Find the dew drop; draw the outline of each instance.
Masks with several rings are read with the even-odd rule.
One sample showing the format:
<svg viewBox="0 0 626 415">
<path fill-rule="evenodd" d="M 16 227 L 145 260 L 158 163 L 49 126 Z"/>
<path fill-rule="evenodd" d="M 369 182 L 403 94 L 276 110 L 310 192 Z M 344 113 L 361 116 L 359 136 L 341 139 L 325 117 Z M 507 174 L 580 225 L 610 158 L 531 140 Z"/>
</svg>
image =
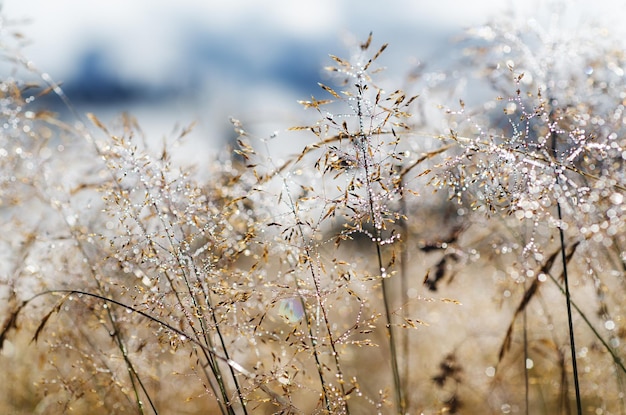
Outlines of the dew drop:
<svg viewBox="0 0 626 415">
<path fill-rule="evenodd" d="M 279 315 L 286 319 L 291 323 L 296 323 L 300 321 L 304 316 L 304 312 L 300 298 L 291 298 L 289 299 L 285 299 L 281 301 L 278 312 L 279 312 Z"/>
<path fill-rule="evenodd" d="M 615 205 L 620 205 L 623 201 L 623 195 L 619 193 L 613 193 L 610 197 L 611 202 Z"/>
</svg>

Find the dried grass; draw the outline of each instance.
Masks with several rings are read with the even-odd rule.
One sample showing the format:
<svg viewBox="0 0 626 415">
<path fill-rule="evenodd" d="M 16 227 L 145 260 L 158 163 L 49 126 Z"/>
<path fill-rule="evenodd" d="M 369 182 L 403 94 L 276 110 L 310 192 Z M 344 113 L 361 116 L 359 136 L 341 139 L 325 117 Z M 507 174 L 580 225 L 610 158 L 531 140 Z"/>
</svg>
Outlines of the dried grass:
<svg viewBox="0 0 626 415">
<path fill-rule="evenodd" d="M 505 45 L 516 65 L 504 70 L 486 68 L 492 86 L 504 97 L 474 108 L 463 103 L 444 112 L 450 129 L 442 133 L 422 121 L 413 122 L 412 112 L 424 114 L 420 98 L 390 87 L 388 94 L 375 81 L 386 44 L 373 51 L 371 35 L 348 60 L 331 55 L 334 85 L 319 84 L 325 97 L 300 102 L 319 115 L 319 122 L 291 129 L 308 133 L 312 141 L 288 161 L 274 162 L 267 143 L 280 137 L 257 137 L 233 118 L 239 148 L 215 161 L 209 179 L 171 161 L 170 146 L 152 152 L 133 117 L 123 116 L 118 125 L 105 126 L 95 115 L 88 115 L 97 132 L 84 124 L 67 125 L 48 112 L 33 109 L 39 95 L 17 77 L 0 83 L 3 124 L 0 152 L 3 265 L 0 361 L 12 379 L 0 388 L 0 410 L 4 413 L 425 413 L 572 413 L 575 403 L 568 323 L 575 331 L 581 402 L 586 413 L 625 414 L 624 323 L 625 220 L 623 161 L 626 145 L 622 120 L 624 79 L 613 75 L 624 63 L 620 50 L 583 50 L 572 65 L 549 65 L 541 58 L 563 52 L 561 48 L 530 52 L 523 33 L 493 25 L 479 32 L 486 43 L 469 56 L 497 60 Z M 46 91 L 67 100 L 59 86 L 40 73 Z M 12 49 L 16 62 L 28 62 Z M 568 319 L 567 304 L 576 312 Z"/>
</svg>

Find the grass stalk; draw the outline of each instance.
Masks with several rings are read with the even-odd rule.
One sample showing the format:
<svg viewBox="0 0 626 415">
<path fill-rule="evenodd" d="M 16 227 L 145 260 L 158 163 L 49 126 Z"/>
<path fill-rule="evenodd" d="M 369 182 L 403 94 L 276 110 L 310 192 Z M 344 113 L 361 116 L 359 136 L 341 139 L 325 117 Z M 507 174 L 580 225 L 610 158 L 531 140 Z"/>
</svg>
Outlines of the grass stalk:
<svg viewBox="0 0 626 415">
<path fill-rule="evenodd" d="M 139 415 L 144 415 L 144 406 L 140 394 L 139 387 L 148 401 L 154 413 L 158 414 L 156 407 L 149 393 L 130 358 L 127 349 L 126 344 L 122 336 L 121 328 L 112 310 L 107 307 L 106 314 L 108 321 L 111 325 L 109 332 L 122 356 L 128 373 Z M 91 262 L 90 258 L 85 249 L 80 236 L 76 232 L 75 227 L 72 227 L 67 221 L 67 216 L 61 209 L 59 212 L 63 218 L 64 223 L 67 227 L 72 235 L 82 256 L 89 265 L 91 278 L 94 282 L 99 292 L 103 293 L 106 291 L 103 286 L 101 281 L 93 272 L 95 268 Z"/>
<path fill-rule="evenodd" d="M 339 360 L 339 356 L 336 348 L 335 341 L 331 328 L 329 319 L 326 308 L 323 303 L 321 288 L 313 266 L 313 259 L 308 245 L 305 249 L 309 264 L 309 270 L 315 286 L 316 297 L 318 301 L 318 305 L 322 312 L 323 320 L 325 324 L 325 329 L 328 334 L 329 343 L 337 372 L 338 379 L 340 390 L 342 394 L 342 406 L 346 414 L 350 414 L 349 406 L 346 398 L 345 381 Z"/>
<path fill-rule="evenodd" d="M 527 315 L 527 311 L 525 307 L 522 314 L 523 322 L 523 358 L 524 383 L 525 405 L 525 411 L 526 415 L 529 415 L 530 411 L 529 404 L 530 406 L 529 395 L 529 370 L 527 364 L 529 356 L 528 351 L 528 334 Z"/>
<path fill-rule="evenodd" d="M 378 271 L 381 275 L 382 283 L 382 290 L 385 314 L 387 335 L 389 343 L 395 400 L 397 410 L 399 414 L 404 414 L 406 409 L 402 394 L 402 386 L 400 377 L 395 334 L 393 328 L 391 305 L 390 281 L 384 268 L 381 247 L 383 222 L 379 217 L 380 212 L 376 209 L 374 198 L 375 198 L 372 179 L 370 175 L 372 166 L 371 155 L 370 157 L 371 133 L 365 127 L 366 122 L 364 112 L 365 101 L 364 92 L 368 89 L 363 74 L 359 72 L 358 76 L 356 102 L 357 102 L 357 114 L 359 129 L 357 136 L 354 138 L 356 147 L 359 150 L 363 165 L 366 190 L 372 224 L 374 225 L 374 230 L 376 250 L 376 258 L 378 266 Z"/>
<path fill-rule="evenodd" d="M 578 415 L 582 415 L 582 404 L 580 391 L 575 342 L 572 313 L 572 304 L 569 286 L 566 256 L 566 252 L 563 227 L 559 227 L 559 236 L 561 248 L 561 257 L 563 264 L 563 274 L 565 290 L 565 294 L 567 305 L 568 327 L 569 333 L 571 354 L 576 401 L 577 411 Z M 557 211 L 559 220 L 562 220 L 561 208 L 559 202 L 557 202 Z"/>
<path fill-rule="evenodd" d="M 402 216 L 400 220 L 400 226 L 402 238 L 400 242 L 400 293 L 402 308 L 402 316 L 405 321 L 409 318 L 408 309 L 408 288 L 409 276 L 408 267 L 409 255 L 408 251 L 409 233 L 407 218 L 407 203 L 402 190 L 404 186 L 403 178 L 401 175 L 399 185 L 401 190 L 400 199 L 400 212 Z M 403 370 L 401 382 L 404 389 L 402 395 L 404 399 L 404 407 L 407 408 L 411 407 L 411 403 L 409 400 L 409 395 L 407 389 L 409 383 L 410 373 L 410 354 L 409 350 L 410 346 L 410 336 L 406 330 L 402 339 L 402 344 Z"/>
<path fill-rule="evenodd" d="M 218 401 L 222 413 L 227 414 L 234 415 L 233 410 L 220 367 L 217 363 L 213 354 L 207 353 L 205 348 L 202 348 L 204 356 L 209 364 L 212 373 L 217 383 L 220 393 L 215 395 L 222 397 Z M 188 293 L 196 310 L 200 310 L 200 305 L 192 289 L 192 287 L 187 277 L 187 272 L 180 255 L 176 255 L 176 259 L 183 274 L 183 279 Z M 215 351 L 210 334 L 208 330 L 208 324 L 201 313 L 196 313 L 201 328 L 200 330 L 207 347 Z M 178 303 L 182 310 L 186 309 L 180 290 L 178 290 L 173 278 L 168 271 L 164 271 L 163 273 Z M 148 243 L 154 257 L 159 257 L 158 252 L 158 247 L 153 239 L 149 235 L 143 224 L 139 218 L 135 217 L 133 218 L 141 230 Z M 161 215 L 159 207 L 154 202 L 151 207 L 159 214 L 163 225 L 167 231 L 166 233 L 170 243 L 170 246 L 174 247 L 173 240 L 173 236 L 170 234 L 169 229 Z M 193 327 L 192 317 L 189 313 L 185 313 L 189 326 Z M 213 383 L 208 375 L 207 380 L 213 389 Z M 193 334 L 197 336 L 196 329 Z M 206 366 L 202 365 L 203 369 Z"/>
<path fill-rule="evenodd" d="M 564 281 L 567 310 L 568 326 L 572 364 L 574 385 L 576 398 L 577 415 L 582 415 L 582 404 L 580 390 L 577 362 L 575 340 L 572 313 L 572 305 L 568 275 L 568 265 L 564 231 L 562 226 L 558 227 L 561 258 L 563 266 L 563 281 Z M 558 162 L 557 145 L 558 135 L 555 125 L 551 129 L 551 135 L 552 155 L 555 162 Z M 557 212 L 557 218 L 561 224 L 563 220 L 561 203 L 557 198 L 556 202 Z M 560 175 L 559 171 L 555 169 L 555 182 L 558 187 L 560 181 Z M 554 111 L 550 114 L 553 119 Z"/>
<path fill-rule="evenodd" d="M 305 235 L 302 223 L 298 218 L 297 208 L 286 181 L 284 184 L 289 202 L 289 206 L 292 214 L 296 220 L 297 226 L 304 245 L 303 247 L 307 261 L 307 267 L 314 285 L 318 305 L 322 313 L 322 317 L 325 325 L 325 329 L 328 335 L 328 339 L 337 372 L 338 379 L 340 390 L 342 394 L 342 406 L 346 414 L 350 414 L 349 406 L 346 397 L 345 382 L 339 359 L 339 355 L 336 348 L 336 341 L 331 328 L 331 324 L 323 301 L 322 292 L 319 279 L 314 266 L 315 260 L 309 241 L 304 240 Z M 308 313 L 302 297 L 299 297 L 304 311 L 304 317 L 306 322 L 313 348 L 314 356 L 322 388 L 325 404 L 329 413 L 332 413 L 332 408 L 328 393 L 328 387 L 323 374 L 323 369 L 319 357 L 318 344 L 316 338 L 313 333 L 312 322 Z"/>
<path fill-rule="evenodd" d="M 605 349 L 610 355 L 613 361 L 622 372 L 626 375 L 626 367 L 624 364 L 623 360 L 613 349 L 593 325 L 589 318 L 586 315 L 574 301 L 570 299 L 570 302 L 573 308 L 580 316 L 585 322 L 594 335 L 597 340 L 601 342 Z M 567 296 L 566 290 L 564 286 L 555 277 L 550 274 L 548 274 L 551 279 L 557 286 L 564 296 Z"/>
<path fill-rule="evenodd" d="M 402 386 L 400 379 L 399 369 L 395 336 L 392 324 L 391 315 L 390 302 L 391 302 L 389 290 L 389 278 L 383 276 L 382 283 L 382 288 L 383 298 L 386 320 L 386 327 L 388 336 L 391 359 L 391 363 L 394 386 L 394 391 L 398 413 L 401 414 L 405 414 L 405 403 L 403 399 Z M 381 248 L 379 244 L 376 244 L 377 256 L 380 269 L 383 269 Z"/>
<path fill-rule="evenodd" d="M 115 305 L 141 316 L 154 323 L 186 339 L 213 356 L 217 360 L 233 368 L 233 370 L 252 381 L 258 380 L 258 376 L 246 369 L 240 364 L 232 360 L 209 348 L 196 338 L 183 330 L 177 328 L 161 319 L 130 305 L 124 303 L 120 301 L 97 294 L 85 291 L 68 289 L 55 289 L 42 291 L 23 301 L 12 313 L 11 321 L 16 321 L 19 315 L 27 305 L 36 299 L 45 296 L 59 294 L 75 294 L 97 299 L 105 303 Z M 288 410 L 292 410 L 299 413 L 296 407 L 285 399 L 271 390 L 261 382 L 258 387 L 267 394 L 272 401 L 282 406 Z M 0 333 L 0 339 L 6 338 L 6 332 L 13 327 L 15 323 L 11 324 L 7 324 Z M 41 325 L 38 331 L 44 328 Z"/>
<path fill-rule="evenodd" d="M 317 336 L 313 332 L 313 322 L 309 313 L 306 308 L 306 304 L 303 297 L 299 296 L 300 301 L 304 315 L 303 316 L 307 329 L 313 351 L 313 355 L 318 376 L 320 381 L 322 397 L 325 407 L 329 414 L 332 413 L 331 405 L 323 370 L 320 358 L 319 345 L 318 347 Z"/>
</svg>

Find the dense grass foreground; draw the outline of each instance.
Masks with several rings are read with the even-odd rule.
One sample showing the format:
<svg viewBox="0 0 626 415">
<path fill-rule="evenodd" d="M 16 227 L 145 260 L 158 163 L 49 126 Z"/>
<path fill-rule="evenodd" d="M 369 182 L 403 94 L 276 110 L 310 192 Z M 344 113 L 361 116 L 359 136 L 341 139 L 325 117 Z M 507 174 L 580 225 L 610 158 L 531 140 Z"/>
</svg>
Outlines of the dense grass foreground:
<svg viewBox="0 0 626 415">
<path fill-rule="evenodd" d="M 320 95 L 300 102 L 318 119 L 284 134 L 258 137 L 233 118 L 238 148 L 212 163 L 209 173 L 172 162 L 173 142 L 156 151 L 129 115 L 109 127 L 90 114 L 91 125 L 66 123 L 37 106 L 41 94 L 51 93 L 68 102 L 61 88 L 13 50 L 7 50 L 21 72 L 38 74 L 48 91 L 36 89 L 16 75 L 2 80 L 1 184 L 2 240 L 0 359 L 9 380 L 0 387 L 1 413 L 157 413 L 288 414 L 441 413 L 626 414 L 625 328 L 626 216 L 624 162 L 626 158 L 624 54 L 613 45 L 546 39 L 540 26 L 519 29 L 489 25 L 477 30 L 460 65 L 469 80 L 488 80 L 478 92 L 462 92 L 446 73 L 414 72 L 405 89 L 421 93 L 415 96 L 376 76 L 386 46 L 373 47 L 371 36 L 346 59 L 331 55 L 330 80 L 320 85 Z M 285 139 L 301 150 L 290 158 L 275 152 Z M 434 111 L 432 103 L 452 91 L 463 95 Z"/>
</svg>

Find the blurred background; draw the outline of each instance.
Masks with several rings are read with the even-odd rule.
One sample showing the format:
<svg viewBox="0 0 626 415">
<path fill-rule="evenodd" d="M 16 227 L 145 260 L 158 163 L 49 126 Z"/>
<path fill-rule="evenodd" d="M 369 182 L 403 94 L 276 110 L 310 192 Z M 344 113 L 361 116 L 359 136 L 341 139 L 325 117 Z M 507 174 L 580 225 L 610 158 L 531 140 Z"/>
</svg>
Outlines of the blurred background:
<svg viewBox="0 0 626 415">
<path fill-rule="evenodd" d="M 22 52 L 37 68 L 59 82 L 79 113 L 95 112 L 105 123 L 125 110 L 135 116 L 148 136 L 162 139 L 176 126 L 197 122 L 193 135 L 194 156 L 204 157 L 205 153 L 219 150 L 233 133 L 228 118 L 233 116 L 263 134 L 302 123 L 303 110 L 295 101 L 325 94 L 316 85 L 322 78 L 322 68 L 329 63 L 328 54 L 348 56 L 350 44 L 366 39 L 370 31 L 374 34 L 374 49 L 383 43 L 391 44 L 381 61 L 388 67 L 385 77 L 403 77 L 419 63 L 428 65 L 429 71 L 444 68 L 460 51 L 455 41 L 466 29 L 503 16 L 514 16 L 520 19 L 558 17 L 572 27 L 591 20 L 621 31 L 626 5 L 625 1 L 602 1 L 590 3 L 579 1 L 505 1 L 475 0 L 469 2 L 452 0 L 378 2 L 366 5 L 360 0 L 302 2 L 281 0 L 254 1 L 250 0 L 219 1 L 195 0 L 118 0 L 96 1 L 70 0 L 3 0 L 1 4 L 5 27 L 17 28 L 28 41 Z"/>
</svg>

